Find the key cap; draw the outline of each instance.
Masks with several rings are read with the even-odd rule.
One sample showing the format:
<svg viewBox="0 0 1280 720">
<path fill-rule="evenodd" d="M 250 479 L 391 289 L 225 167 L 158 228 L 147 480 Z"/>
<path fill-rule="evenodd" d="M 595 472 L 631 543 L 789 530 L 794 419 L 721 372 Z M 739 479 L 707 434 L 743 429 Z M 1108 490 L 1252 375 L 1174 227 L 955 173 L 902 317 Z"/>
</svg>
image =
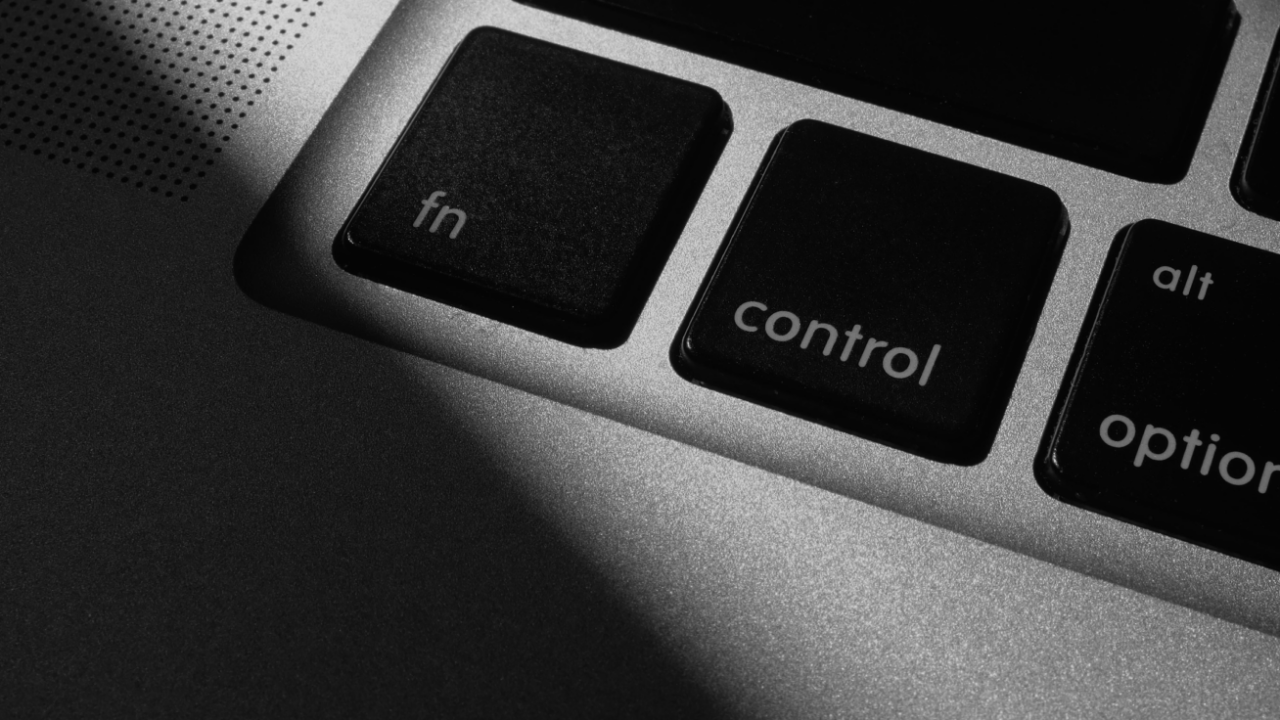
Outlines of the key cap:
<svg viewBox="0 0 1280 720">
<path fill-rule="evenodd" d="M 863 2 L 798 1 L 783 3 L 741 3 L 722 0 L 520 0 L 529 4 L 889 107 L 1141 180 L 1173 184 L 1186 174 L 1239 21 L 1230 0 L 1099 0 Z"/>
<path fill-rule="evenodd" d="M 671 351 L 675 370 L 693 382 L 937 460 L 972 465 L 988 455 L 1068 233 L 1065 210 L 1055 193 L 1045 187 L 815 121 L 801 121 L 788 128 L 775 143 Z"/>
<path fill-rule="evenodd" d="M 1274 290 L 1280 283 L 1280 256 L 1163 222 L 1146 219 L 1121 232 L 1114 243 L 1045 435 L 1035 473 L 1045 491 L 1062 500 L 1280 569 L 1280 437 L 1275 408 L 1280 407 L 1280 384 L 1276 379 L 1275 350 L 1280 318 Z"/>
<path fill-rule="evenodd" d="M 1280 219 L 1280 116 L 1280 102 L 1276 86 L 1277 66 L 1280 62 L 1280 35 L 1278 35 L 1248 130 L 1244 138 L 1231 185 L 1233 194 L 1241 205 L 1254 212 L 1275 219 Z"/>
<path fill-rule="evenodd" d="M 708 88 L 495 29 L 478 29 L 465 39 L 436 82 L 335 242 L 335 259 L 350 272 L 582 347 L 614 347 L 625 341 L 729 134 L 730 113 L 718 94 Z"/>
</svg>

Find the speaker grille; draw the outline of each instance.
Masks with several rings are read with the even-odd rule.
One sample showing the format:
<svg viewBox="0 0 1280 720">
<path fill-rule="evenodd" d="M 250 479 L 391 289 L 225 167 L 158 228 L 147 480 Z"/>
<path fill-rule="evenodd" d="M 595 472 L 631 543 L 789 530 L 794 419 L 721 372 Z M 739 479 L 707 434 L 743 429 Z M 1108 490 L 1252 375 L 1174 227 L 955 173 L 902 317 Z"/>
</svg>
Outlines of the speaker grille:
<svg viewBox="0 0 1280 720">
<path fill-rule="evenodd" d="M 256 100 L 323 4 L 320 0 L 54 0 L 38 1 L 0 0 L 0 145 L 186 202 L 254 107 Z"/>
</svg>

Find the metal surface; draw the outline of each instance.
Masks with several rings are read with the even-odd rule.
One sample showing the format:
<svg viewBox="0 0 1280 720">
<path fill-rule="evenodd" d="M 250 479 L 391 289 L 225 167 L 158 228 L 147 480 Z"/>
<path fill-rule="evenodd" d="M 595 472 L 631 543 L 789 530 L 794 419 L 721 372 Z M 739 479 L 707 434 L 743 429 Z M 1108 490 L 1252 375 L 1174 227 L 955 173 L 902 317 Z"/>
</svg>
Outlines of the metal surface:
<svg viewBox="0 0 1280 720">
<path fill-rule="evenodd" d="M 797 483 L 616 423 L 573 412 L 556 403 L 418 362 L 406 362 L 426 384 L 450 383 L 445 410 L 470 419 L 465 424 L 503 450 L 498 456 L 536 509 L 601 571 L 727 711 L 726 716 L 742 718 L 1188 718 L 1280 718 L 1280 640 L 999 548 Z"/>
<path fill-rule="evenodd" d="M 994 457 L 971 472 L 942 468 L 701 392 L 675 380 L 664 360 L 669 337 L 776 122 L 817 112 L 1032 173 L 1046 159 L 500 2 L 407 2 L 366 64 L 316 135 L 311 133 L 395 5 L 392 0 L 328 0 L 190 202 L 174 202 L 31 154 L 0 148 L 0 335 L 0 715 L 7 717 L 435 717 L 1280 718 L 1280 639 L 556 402 L 478 377 L 479 372 L 734 453 L 755 463 L 825 473 L 883 503 L 924 508 L 917 514 L 1000 531 L 1033 546 L 1053 543 L 1053 531 L 1032 524 L 1068 511 L 1030 493 L 1030 447 L 1074 333 L 1045 321 L 1029 366 Z M 741 129 L 630 344 L 616 353 L 578 352 L 329 271 L 325 231 L 366 172 L 458 38 L 476 24 L 497 24 L 731 89 Z M 1136 542 L 1135 567 L 1158 578 L 1184 572 L 1183 604 L 1251 591 L 1247 571 L 1222 572 L 1223 589 L 1203 586 L 1216 556 L 1102 522 L 1104 542 Z M 252 303 L 231 278 L 233 247 L 296 156 L 298 160 L 264 218 L 298 243 L 259 243 L 255 294 L 279 306 L 473 369 L 462 373 Z M 1075 249 L 1049 308 L 1066 324 L 1079 321 L 1088 292 L 1063 283 L 1097 273 L 1092 250 Z M 948 504 L 966 483 L 984 498 L 1012 492 L 987 514 Z M 1273 586 L 1260 581 L 1237 607 L 1259 607 Z M 1087 568 L 1089 544 L 1078 541 L 1064 553 Z M 1039 516 L 991 518 L 1039 502 Z M 1240 41 L 1267 44 L 1256 22 Z M 1090 529 L 1069 518 L 1053 521 L 1079 535 Z M 1087 249 L 1107 240 L 1075 233 Z"/>
<path fill-rule="evenodd" d="M 1143 218 L 1158 218 L 1257 247 L 1280 251 L 1275 224 L 1241 209 L 1230 196 L 1228 182 L 1280 16 L 1277 6 L 1262 1 L 1239 3 L 1243 22 L 1188 178 L 1173 187 L 1142 183 L 499 0 L 402 4 L 245 239 L 238 268 L 241 286 L 264 303 L 387 345 L 742 461 L 816 486 L 1267 632 L 1280 633 L 1280 574 L 1060 503 L 1044 495 L 1031 476 L 1034 452 L 1113 235 L 1124 225 Z M 1072 233 L 991 457 L 973 469 L 939 465 L 681 381 L 667 363 L 670 343 L 772 137 L 785 126 L 801 118 L 815 118 L 1048 186 L 1058 193 L 1071 215 Z M 735 132 L 629 341 L 616 351 L 590 351 L 571 347 L 344 274 L 333 263 L 329 249 L 338 227 L 453 48 L 470 29 L 485 25 L 501 27 L 710 86 L 721 93 L 735 114 Z"/>
</svg>

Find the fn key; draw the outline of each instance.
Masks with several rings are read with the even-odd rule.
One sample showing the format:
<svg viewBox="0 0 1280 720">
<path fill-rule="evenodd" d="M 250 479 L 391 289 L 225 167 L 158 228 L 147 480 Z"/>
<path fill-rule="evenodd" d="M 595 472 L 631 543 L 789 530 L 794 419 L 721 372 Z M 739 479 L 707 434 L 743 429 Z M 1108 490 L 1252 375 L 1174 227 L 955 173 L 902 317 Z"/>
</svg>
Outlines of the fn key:
<svg viewBox="0 0 1280 720">
<path fill-rule="evenodd" d="M 730 124 L 727 106 L 708 88 L 488 27 L 472 32 L 456 51 L 341 232 L 333 251 L 339 264 L 355 274 L 573 344 L 589 347 L 615 347 L 626 339 L 727 138 Z"/>
</svg>

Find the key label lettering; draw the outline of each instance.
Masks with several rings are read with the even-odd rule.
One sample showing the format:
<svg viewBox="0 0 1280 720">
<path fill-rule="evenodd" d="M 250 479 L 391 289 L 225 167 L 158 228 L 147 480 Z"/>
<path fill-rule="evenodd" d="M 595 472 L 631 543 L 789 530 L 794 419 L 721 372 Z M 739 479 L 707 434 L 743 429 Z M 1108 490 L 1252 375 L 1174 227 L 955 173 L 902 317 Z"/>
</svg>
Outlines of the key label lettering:
<svg viewBox="0 0 1280 720">
<path fill-rule="evenodd" d="M 1182 271 L 1169 266 L 1162 266 L 1156 269 L 1153 275 L 1153 281 L 1156 287 L 1171 292 L 1181 291 L 1181 296 L 1190 297 L 1194 286 L 1196 282 L 1199 269 L 1197 265 L 1192 265 L 1187 275 L 1185 282 L 1182 282 Z M 1199 276 L 1199 291 L 1195 296 L 1197 300 L 1204 300 L 1210 286 L 1214 284 L 1212 273 L 1206 272 Z"/>
<path fill-rule="evenodd" d="M 1219 477 L 1230 485 L 1241 487 L 1248 485 L 1258 478 L 1257 492 L 1264 495 L 1268 492 L 1273 476 L 1280 472 L 1280 463 L 1268 461 L 1262 465 L 1260 477 L 1258 463 L 1248 454 L 1235 450 L 1217 456 L 1222 436 L 1211 432 L 1207 446 L 1198 429 L 1193 429 L 1180 439 L 1184 443 L 1177 467 L 1208 477 L 1215 466 Z M 1136 425 L 1130 418 L 1120 414 L 1113 414 L 1104 419 L 1099 428 L 1099 434 L 1103 443 L 1112 448 L 1126 448 L 1138 441 L 1132 463 L 1139 468 L 1152 464 L 1167 461 L 1174 457 L 1179 447 L 1178 439 L 1173 431 L 1146 423 L 1140 435 Z M 1192 470 L 1195 453 L 1203 446 L 1205 450 L 1198 468 Z"/>
<path fill-rule="evenodd" d="M 760 331 L 762 320 L 765 335 L 774 342 L 784 343 L 792 341 L 803 332 L 799 345 L 800 349 L 807 350 L 816 343 L 824 357 L 831 356 L 842 336 L 836 326 L 816 320 L 810 320 L 807 326 L 795 313 L 783 310 L 764 315 L 769 309 L 765 304 L 757 301 L 747 301 L 738 306 L 733 315 L 735 326 L 744 332 L 753 333 Z M 849 362 L 859 341 L 865 339 L 856 363 L 859 368 L 865 368 L 878 350 L 889 348 L 880 357 L 881 368 L 889 377 L 899 380 L 909 379 L 921 370 L 917 384 L 923 387 L 927 385 L 935 369 L 943 346 L 935 344 L 921 367 L 920 357 L 914 350 L 904 347 L 890 347 L 890 342 L 863 335 L 863 325 L 858 324 L 843 333 L 845 342 L 838 358 L 840 362 Z"/>
<path fill-rule="evenodd" d="M 438 207 L 440 211 L 428 228 L 429 233 L 435 234 L 441 227 L 446 217 L 454 217 L 454 222 L 449 235 L 449 239 L 456 239 L 467 221 L 467 214 L 460 209 L 445 205 L 441 206 L 437 200 L 446 196 L 447 192 L 436 190 L 429 197 L 421 201 L 422 207 L 418 213 L 412 225 L 416 229 L 422 226 L 432 210 Z"/>
</svg>

